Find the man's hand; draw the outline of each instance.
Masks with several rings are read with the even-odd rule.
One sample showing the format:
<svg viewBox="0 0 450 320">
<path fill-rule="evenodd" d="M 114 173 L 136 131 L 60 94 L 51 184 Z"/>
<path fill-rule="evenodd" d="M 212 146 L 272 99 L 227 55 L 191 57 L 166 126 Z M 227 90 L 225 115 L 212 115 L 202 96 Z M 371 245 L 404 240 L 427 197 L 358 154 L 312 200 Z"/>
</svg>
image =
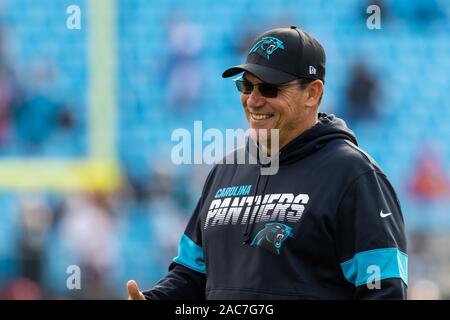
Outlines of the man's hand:
<svg viewBox="0 0 450 320">
<path fill-rule="evenodd" d="M 127 283 L 128 296 L 128 300 L 145 300 L 145 298 L 141 291 L 140 291 L 136 282 L 137 281 L 131 280 L 130 279 Z"/>
</svg>

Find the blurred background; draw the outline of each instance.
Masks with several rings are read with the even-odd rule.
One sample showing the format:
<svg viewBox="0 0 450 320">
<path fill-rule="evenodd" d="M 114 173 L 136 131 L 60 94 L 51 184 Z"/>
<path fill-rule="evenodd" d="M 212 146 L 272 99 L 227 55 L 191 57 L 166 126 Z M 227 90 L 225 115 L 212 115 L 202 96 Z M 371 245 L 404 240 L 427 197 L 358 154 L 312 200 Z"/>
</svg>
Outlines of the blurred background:
<svg viewBox="0 0 450 320">
<path fill-rule="evenodd" d="M 344 118 L 359 139 L 359 143 L 381 166 L 396 189 L 402 205 L 409 241 L 409 299 L 450 299 L 450 126 L 448 122 L 450 114 L 450 2 L 442 0 L 338 0 L 333 2 L 322 0 L 189 0 L 0 0 L 0 299 L 123 299 L 127 296 L 125 285 L 128 279 L 136 279 L 142 288 L 150 288 L 164 275 L 171 260 L 176 255 L 178 241 L 193 210 L 210 165 L 173 165 L 170 159 L 172 131 L 177 128 L 193 129 L 193 120 L 203 120 L 203 129 L 248 128 L 232 80 L 220 78 L 223 70 L 244 60 L 254 36 L 269 28 L 296 25 L 314 35 L 324 46 L 327 56 L 327 77 L 321 110 Z M 381 29 L 368 29 L 366 7 L 377 4 L 381 12 Z M 81 272 L 81 290 L 67 288 L 70 265 L 79 265 Z M 72 4 L 79 8 L 79 29 L 74 22 Z"/>
</svg>

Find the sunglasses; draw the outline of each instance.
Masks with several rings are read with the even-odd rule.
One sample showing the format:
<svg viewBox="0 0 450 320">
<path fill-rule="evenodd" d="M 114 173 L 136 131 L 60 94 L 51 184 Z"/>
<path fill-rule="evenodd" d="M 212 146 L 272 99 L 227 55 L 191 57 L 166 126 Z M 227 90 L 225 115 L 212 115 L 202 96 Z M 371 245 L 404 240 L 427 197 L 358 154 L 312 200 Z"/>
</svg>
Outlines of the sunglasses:
<svg viewBox="0 0 450 320">
<path fill-rule="evenodd" d="M 282 86 L 283 87 L 295 85 L 299 85 L 298 83 L 294 83 L 278 85 L 274 85 L 266 83 L 254 84 L 241 77 L 240 78 L 234 79 L 234 81 L 239 92 L 243 94 L 251 94 L 256 85 L 261 95 L 267 98 L 275 98 L 278 94 Z"/>
</svg>

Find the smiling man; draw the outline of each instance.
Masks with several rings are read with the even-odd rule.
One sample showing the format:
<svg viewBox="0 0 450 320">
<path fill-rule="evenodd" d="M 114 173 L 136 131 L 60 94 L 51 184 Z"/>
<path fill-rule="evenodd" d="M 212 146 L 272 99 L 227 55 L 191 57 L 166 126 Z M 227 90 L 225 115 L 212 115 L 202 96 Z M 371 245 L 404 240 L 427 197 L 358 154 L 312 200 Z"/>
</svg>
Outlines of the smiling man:
<svg viewBox="0 0 450 320">
<path fill-rule="evenodd" d="M 325 53 L 319 42 L 306 32 L 295 27 L 270 30 L 256 38 L 251 46 L 245 63 L 226 70 L 222 77 L 231 77 L 242 73 L 235 81 L 249 125 L 256 133 L 244 148 L 249 151 L 251 144 L 262 147 L 259 140 L 261 130 L 278 129 L 279 147 L 279 169 L 275 175 L 261 175 L 260 164 L 216 164 L 208 175 L 200 199 L 180 241 L 178 255 L 169 266 L 169 273 L 150 290 L 141 293 L 134 281 L 128 281 L 128 299 L 406 299 L 408 263 L 404 223 L 399 201 L 391 184 L 373 159 L 358 147 L 355 135 L 340 118 L 318 112 L 324 89 L 325 73 Z M 221 190 L 246 190 L 239 193 L 225 192 Z"/>
</svg>

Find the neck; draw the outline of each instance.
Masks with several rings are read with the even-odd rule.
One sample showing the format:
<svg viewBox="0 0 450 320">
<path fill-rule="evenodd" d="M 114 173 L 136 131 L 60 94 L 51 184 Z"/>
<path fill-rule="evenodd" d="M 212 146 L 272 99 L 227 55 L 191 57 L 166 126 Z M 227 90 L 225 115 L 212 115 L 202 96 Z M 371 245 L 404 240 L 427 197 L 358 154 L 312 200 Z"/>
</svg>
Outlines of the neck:
<svg viewBox="0 0 450 320">
<path fill-rule="evenodd" d="M 290 131 L 286 136 L 281 136 L 281 132 L 280 134 L 279 139 L 279 150 L 280 150 L 290 142 L 307 130 L 311 128 L 319 122 L 318 119 L 318 114 L 316 113 L 315 115 L 306 121 L 305 121 L 294 130 Z M 270 156 L 271 152 L 271 139 L 268 139 L 268 141 L 267 146 L 261 143 L 261 147 L 264 152 L 269 156 Z"/>
</svg>

